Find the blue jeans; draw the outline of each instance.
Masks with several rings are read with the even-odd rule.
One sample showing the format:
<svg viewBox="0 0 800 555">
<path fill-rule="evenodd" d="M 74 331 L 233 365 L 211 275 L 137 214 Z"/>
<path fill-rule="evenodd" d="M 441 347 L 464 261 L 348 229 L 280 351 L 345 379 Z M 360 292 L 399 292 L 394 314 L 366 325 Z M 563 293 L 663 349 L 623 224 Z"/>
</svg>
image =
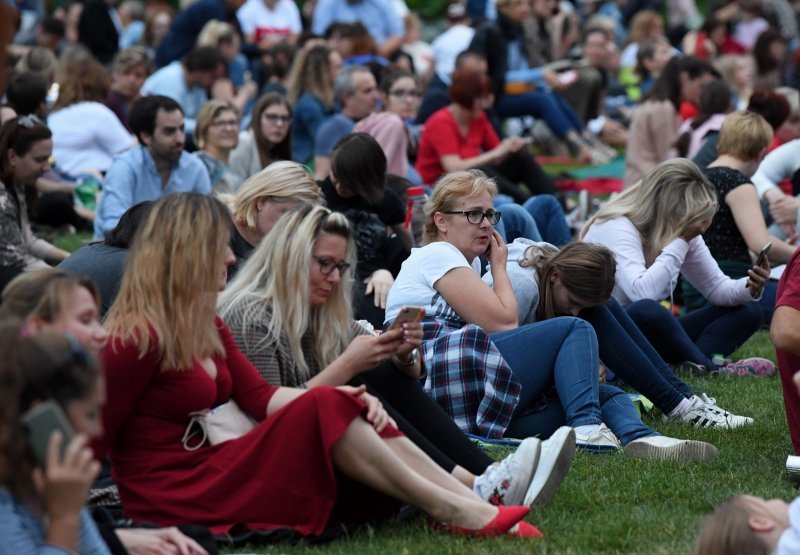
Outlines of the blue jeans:
<svg viewBox="0 0 800 555">
<path fill-rule="evenodd" d="M 599 384 L 599 393 L 602 420 L 624 445 L 636 439 L 659 434 L 643 423 L 634 405 L 627 393 L 616 387 L 606 384 Z M 505 432 L 505 437 L 513 438 L 538 437 L 545 440 L 560 427 L 566 425 L 564 409 L 558 397 L 551 395 L 541 402 L 537 410 L 530 411 L 515 418 Z"/>
<path fill-rule="evenodd" d="M 577 318 L 561 317 L 541 322 L 524 325 L 514 329 L 490 334 L 491 339 L 513 371 L 515 379 L 521 384 L 521 393 L 515 416 L 523 413 L 535 404 L 550 388 L 553 382 L 564 409 L 567 425 L 574 427 L 585 425 L 598 424 L 602 421 L 599 403 L 598 356 L 596 335 L 589 324 Z"/>
<path fill-rule="evenodd" d="M 572 107 L 560 96 L 551 92 L 533 91 L 516 95 L 508 94 L 502 94 L 494 106 L 496 113 L 502 118 L 530 116 L 543 120 L 557 137 L 562 140 L 566 140 L 568 132 L 573 131 L 580 134 L 584 127 L 582 122 Z"/>
<path fill-rule="evenodd" d="M 502 213 L 500 221 L 494 226 L 507 243 L 511 243 L 515 238 L 522 237 L 539 242 L 543 240 L 536 223 L 530 213 L 523 207 L 513 202 L 510 197 L 500 196 L 496 197 L 494 205 Z"/>
<path fill-rule="evenodd" d="M 556 246 L 561 247 L 569 243 L 572 239 L 572 233 L 567 224 L 562 206 L 554 196 L 545 194 L 532 197 L 523 203 L 523 207 L 529 212 L 536 224 L 544 240 Z"/>
<path fill-rule="evenodd" d="M 613 372 L 635 389 L 652 401 L 663 413 L 668 414 L 685 398 L 691 398 L 694 394 L 691 387 L 679 379 L 656 351 L 618 302 L 612 299 L 608 304 L 582 309 L 580 316 L 592 325 L 598 337 L 600 360 Z"/>
<path fill-rule="evenodd" d="M 657 301 L 646 299 L 628 305 L 625 310 L 664 360 L 671 363 L 689 361 L 703 365 L 710 369 L 716 368 L 710 357 L 714 354 L 729 355 L 748 339 L 759 327 L 761 322 L 761 307 L 755 302 L 732 307 L 708 306 L 677 318 Z"/>
</svg>

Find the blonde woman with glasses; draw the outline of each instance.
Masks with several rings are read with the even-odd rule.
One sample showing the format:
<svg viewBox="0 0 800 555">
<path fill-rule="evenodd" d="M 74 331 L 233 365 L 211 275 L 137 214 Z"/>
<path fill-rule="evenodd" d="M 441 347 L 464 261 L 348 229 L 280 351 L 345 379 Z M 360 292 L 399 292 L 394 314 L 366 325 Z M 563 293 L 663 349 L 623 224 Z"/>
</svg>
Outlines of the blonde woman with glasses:
<svg viewBox="0 0 800 555">
<path fill-rule="evenodd" d="M 196 126 L 194 132 L 194 141 L 199 150 L 193 154 L 202 162 L 208 171 L 213 191 L 219 193 L 224 193 L 234 191 L 241 185 L 243 178 L 232 170 L 229 163 L 231 153 L 238 143 L 240 116 L 239 111 L 230 100 L 213 99 L 206 102 L 200 109 L 196 117 Z"/>
</svg>

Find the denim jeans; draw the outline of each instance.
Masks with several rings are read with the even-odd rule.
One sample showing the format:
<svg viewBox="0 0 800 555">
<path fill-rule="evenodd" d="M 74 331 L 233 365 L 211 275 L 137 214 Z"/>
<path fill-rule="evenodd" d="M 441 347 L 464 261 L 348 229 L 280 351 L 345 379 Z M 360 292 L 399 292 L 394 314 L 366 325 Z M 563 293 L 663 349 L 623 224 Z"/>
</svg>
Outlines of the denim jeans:
<svg viewBox="0 0 800 555">
<path fill-rule="evenodd" d="M 646 299 L 628 305 L 625 310 L 663 359 L 671 363 L 689 361 L 703 365 L 710 369 L 715 367 L 710 357 L 714 354 L 729 355 L 748 339 L 759 327 L 761 320 L 761 309 L 757 303 L 749 303 L 732 307 L 708 306 L 677 318 L 657 301 Z"/>
<path fill-rule="evenodd" d="M 520 400 L 514 416 L 525 412 L 548 391 L 553 383 L 564 408 L 567 425 L 574 427 L 585 425 L 598 424 L 602 421 L 599 403 L 598 356 L 596 335 L 589 324 L 577 318 L 561 317 L 541 322 L 524 325 L 514 329 L 490 334 L 491 339 L 513 371 L 515 379 L 521 384 Z"/>
<path fill-rule="evenodd" d="M 668 414 L 685 398 L 691 398 L 694 394 L 691 387 L 679 379 L 638 328 L 634 322 L 616 300 L 612 299 L 608 304 L 582 309 L 580 316 L 592 325 L 598 337 L 600 359 L 608 368 L 632 387 L 650 399 L 663 413 Z"/>
<path fill-rule="evenodd" d="M 573 131 L 580 134 L 584 127 L 579 117 L 574 110 L 563 98 L 552 92 L 533 91 L 518 95 L 502 94 L 495 104 L 495 110 L 500 118 L 531 116 L 543 120 L 557 137 L 562 140 L 566 140 L 568 132 Z"/>
<path fill-rule="evenodd" d="M 556 246 L 561 247 L 569 243 L 572 239 L 572 234 L 566 221 L 563 209 L 556 197 L 549 195 L 537 195 L 524 202 L 523 207 L 529 212 L 536 224 L 544 240 Z"/>
<path fill-rule="evenodd" d="M 510 197 L 498 196 L 495 200 L 494 206 L 502 213 L 500 221 L 494 226 L 507 243 L 511 243 L 515 238 L 522 237 L 539 242 L 543 240 L 536 223 L 531 215 L 526 209 L 512 201 Z"/>
<path fill-rule="evenodd" d="M 606 384 L 599 384 L 599 395 L 602 420 L 624 445 L 636 439 L 659 434 L 643 423 L 634 405 L 627 393 L 616 387 Z M 565 413 L 558 396 L 550 395 L 541 402 L 537 410 L 532 410 L 520 415 L 513 420 L 505 433 L 505 437 L 513 438 L 538 437 L 543 440 L 549 437 L 560 427 L 566 425 Z"/>
</svg>

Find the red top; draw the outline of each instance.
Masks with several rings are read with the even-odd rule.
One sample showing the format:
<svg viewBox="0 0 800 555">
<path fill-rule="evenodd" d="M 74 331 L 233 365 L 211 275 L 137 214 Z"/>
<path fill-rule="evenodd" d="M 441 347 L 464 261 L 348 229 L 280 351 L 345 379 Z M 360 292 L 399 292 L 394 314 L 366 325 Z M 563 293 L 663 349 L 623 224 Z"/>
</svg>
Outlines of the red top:
<svg viewBox="0 0 800 555">
<path fill-rule="evenodd" d="M 125 511 L 132 519 L 166 525 L 193 523 L 206 525 L 215 533 L 224 533 L 237 523 L 252 529 L 292 528 L 303 534 L 320 534 L 327 525 L 336 500 L 337 483 L 329 450 L 364 409 L 362 402 L 345 393 L 326 387 L 312 389 L 265 420 L 268 402 L 277 389 L 266 383 L 237 347 L 227 328 L 218 317 L 216 321 L 226 354 L 214 357 L 218 377 L 212 378 L 197 361 L 190 370 L 163 371 L 152 339 L 153 348 L 140 360 L 137 345 L 112 339 L 101 355 L 106 380 L 107 400 L 103 410 L 104 438 L 94 446 L 98 458 L 108 451 Z M 243 437 L 214 446 L 206 445 L 193 452 L 185 451 L 181 439 L 190 419 L 190 413 L 216 406 L 231 399 L 261 423 Z M 400 435 L 394 429 L 386 436 Z"/>
<path fill-rule="evenodd" d="M 775 349 L 782 382 L 784 400 L 791 439 L 796 454 L 800 454 L 800 397 L 793 379 L 794 374 L 800 369 L 800 357 L 781 350 Z M 778 285 L 775 307 L 786 306 L 800 311 L 800 263 L 798 259 L 800 255 L 800 249 L 793 254 L 784 271 Z"/>
<path fill-rule="evenodd" d="M 487 116 L 483 112 L 471 122 L 468 135 L 466 137 L 461 134 L 450 109 L 446 107 L 437 111 L 426 121 L 419 145 L 416 164 L 416 168 L 422 178 L 424 183 L 432 185 L 445 171 L 441 163 L 441 157 L 448 155 L 457 155 L 463 159 L 470 159 L 496 147 L 500 141 Z"/>
</svg>

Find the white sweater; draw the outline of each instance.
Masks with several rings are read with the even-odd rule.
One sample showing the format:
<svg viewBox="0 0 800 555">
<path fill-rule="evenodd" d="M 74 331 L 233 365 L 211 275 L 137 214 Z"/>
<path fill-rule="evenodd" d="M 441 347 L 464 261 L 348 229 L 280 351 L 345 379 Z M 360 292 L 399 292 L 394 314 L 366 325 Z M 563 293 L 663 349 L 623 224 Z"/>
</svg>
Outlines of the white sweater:
<svg viewBox="0 0 800 555">
<path fill-rule="evenodd" d="M 752 182 L 755 186 L 758 192 L 759 198 L 763 198 L 765 192 L 772 188 L 777 188 L 780 181 L 786 178 L 791 178 L 800 168 L 800 139 L 796 139 L 788 142 L 780 146 L 765 156 L 759 165 L 757 171 L 752 177 Z"/>
<path fill-rule="evenodd" d="M 614 252 L 617 264 L 616 283 L 613 296 L 624 306 L 643 299 L 661 300 L 671 297 L 680 273 L 704 296 L 715 306 L 733 306 L 754 300 L 746 286 L 747 278 L 731 279 L 723 273 L 700 235 L 688 242 L 678 238 L 667 244 L 649 268 L 646 264 L 639 232 L 627 218 L 622 217 L 592 225 L 583 241 L 605 245 Z"/>
</svg>

